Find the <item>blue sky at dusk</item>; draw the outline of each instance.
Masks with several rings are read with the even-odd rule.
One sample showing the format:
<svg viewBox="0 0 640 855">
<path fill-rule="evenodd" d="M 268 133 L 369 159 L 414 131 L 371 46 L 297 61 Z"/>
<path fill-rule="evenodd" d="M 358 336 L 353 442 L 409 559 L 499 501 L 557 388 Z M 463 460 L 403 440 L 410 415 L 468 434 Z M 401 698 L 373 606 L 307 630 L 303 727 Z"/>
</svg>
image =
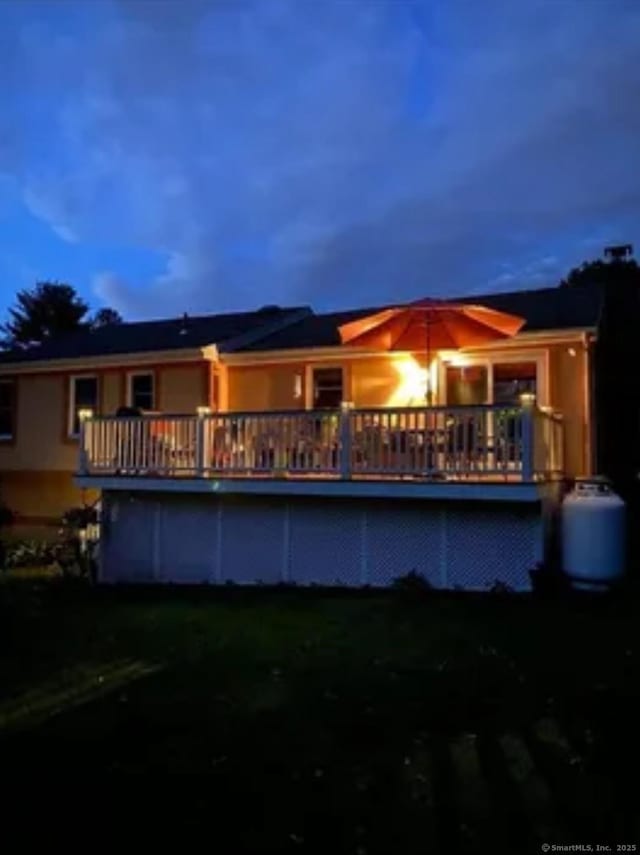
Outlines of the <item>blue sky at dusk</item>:
<svg viewBox="0 0 640 855">
<path fill-rule="evenodd" d="M 41 0 L 0 0 L 0 315 L 18 290 L 44 278 L 71 282 L 93 306 L 112 305 L 130 319 L 253 308 L 265 303 L 310 304 L 321 310 L 412 298 L 552 285 L 573 265 L 599 255 L 606 242 L 640 242 L 640 3 L 635 0 L 250 0 Z"/>
</svg>

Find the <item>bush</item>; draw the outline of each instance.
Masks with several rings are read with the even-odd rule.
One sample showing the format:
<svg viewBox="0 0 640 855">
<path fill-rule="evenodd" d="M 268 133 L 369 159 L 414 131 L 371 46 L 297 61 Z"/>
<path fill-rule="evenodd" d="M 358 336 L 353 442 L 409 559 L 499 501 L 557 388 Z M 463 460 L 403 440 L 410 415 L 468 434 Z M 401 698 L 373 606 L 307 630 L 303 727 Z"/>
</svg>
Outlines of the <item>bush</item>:
<svg viewBox="0 0 640 855">
<path fill-rule="evenodd" d="M 433 587 L 426 577 L 419 573 L 414 569 L 403 576 L 397 577 L 393 580 L 392 588 L 402 593 L 416 595 L 424 595 L 433 591 Z"/>
<path fill-rule="evenodd" d="M 86 530 L 89 526 L 98 524 L 98 512 L 95 506 L 82 506 L 69 509 L 62 515 L 62 523 L 66 528 L 80 530 Z"/>
<path fill-rule="evenodd" d="M 55 544 L 37 540 L 24 540 L 5 544 L 5 567 L 8 569 L 14 568 L 47 566 L 55 563 L 56 558 L 55 549 Z"/>
<path fill-rule="evenodd" d="M 567 593 L 572 589 L 568 578 L 556 563 L 547 562 L 539 564 L 533 569 L 529 573 L 534 594 L 544 597 L 554 597 L 561 596 Z"/>
<path fill-rule="evenodd" d="M 497 596 L 507 596 L 514 593 L 514 588 L 504 581 L 496 579 L 494 582 L 487 585 L 488 593 Z"/>
</svg>

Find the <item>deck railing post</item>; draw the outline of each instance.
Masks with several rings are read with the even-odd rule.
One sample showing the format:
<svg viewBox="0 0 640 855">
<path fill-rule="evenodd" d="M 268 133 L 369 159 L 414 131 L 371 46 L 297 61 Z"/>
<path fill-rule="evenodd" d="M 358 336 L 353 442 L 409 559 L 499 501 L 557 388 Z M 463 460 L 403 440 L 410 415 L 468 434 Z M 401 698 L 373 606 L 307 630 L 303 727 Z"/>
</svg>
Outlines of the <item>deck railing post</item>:
<svg viewBox="0 0 640 855">
<path fill-rule="evenodd" d="M 87 436 L 86 425 L 93 415 L 93 411 L 89 409 L 80 409 L 78 413 L 79 427 L 78 435 L 79 451 L 79 474 L 84 475 L 89 474 L 89 455 L 87 449 Z"/>
<path fill-rule="evenodd" d="M 352 403 L 344 401 L 341 405 L 339 428 L 339 460 L 340 478 L 349 480 L 351 477 L 352 439 L 351 430 L 351 411 L 353 407 Z"/>
<path fill-rule="evenodd" d="M 205 472 L 205 463 L 207 459 L 206 442 L 206 428 L 207 418 L 211 411 L 208 407 L 198 407 L 196 421 L 195 454 L 195 461 L 196 475 L 201 478 Z"/>
<path fill-rule="evenodd" d="M 535 399 L 535 395 L 521 395 L 522 409 L 521 408 L 522 429 L 522 480 L 526 482 L 532 481 L 535 473 L 535 463 L 534 456 L 535 444 L 534 429 Z"/>
<path fill-rule="evenodd" d="M 79 427 L 79 475 L 85 475 L 89 473 L 88 457 L 86 447 L 86 420 L 81 420 Z"/>
</svg>

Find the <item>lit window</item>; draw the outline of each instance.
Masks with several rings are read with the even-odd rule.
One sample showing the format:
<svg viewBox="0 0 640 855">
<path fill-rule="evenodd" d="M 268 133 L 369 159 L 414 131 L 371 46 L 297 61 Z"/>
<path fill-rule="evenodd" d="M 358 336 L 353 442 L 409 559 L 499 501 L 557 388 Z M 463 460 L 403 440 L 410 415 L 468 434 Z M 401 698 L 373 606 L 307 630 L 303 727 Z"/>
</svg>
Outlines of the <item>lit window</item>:
<svg viewBox="0 0 640 855">
<path fill-rule="evenodd" d="M 313 370 L 313 407 L 320 409 L 330 408 L 335 409 L 339 409 L 343 398 L 343 372 L 341 368 L 322 368 Z"/>
<path fill-rule="evenodd" d="M 87 376 L 83 377 L 75 377 L 71 378 L 70 394 L 69 401 L 69 436 L 78 436 L 80 431 L 80 419 L 79 414 L 81 410 L 91 410 L 95 413 L 98 408 L 98 379 L 94 376 Z"/>
<path fill-rule="evenodd" d="M 488 372 L 486 366 L 482 365 L 454 366 L 448 365 L 446 369 L 446 396 L 447 404 L 451 406 L 464 405 L 479 405 L 488 403 Z"/>
<path fill-rule="evenodd" d="M 525 362 L 521 363 L 496 363 L 493 367 L 493 398 L 495 404 L 520 405 L 520 395 L 525 394 L 537 394 L 537 366 L 535 362 Z"/>
<path fill-rule="evenodd" d="M 155 409 L 154 378 L 153 373 L 137 373 L 129 376 L 129 406 L 145 411 L 151 411 Z"/>
<path fill-rule="evenodd" d="M 6 440 L 15 438 L 15 384 L 13 380 L 0 380 L 0 439 Z"/>
</svg>

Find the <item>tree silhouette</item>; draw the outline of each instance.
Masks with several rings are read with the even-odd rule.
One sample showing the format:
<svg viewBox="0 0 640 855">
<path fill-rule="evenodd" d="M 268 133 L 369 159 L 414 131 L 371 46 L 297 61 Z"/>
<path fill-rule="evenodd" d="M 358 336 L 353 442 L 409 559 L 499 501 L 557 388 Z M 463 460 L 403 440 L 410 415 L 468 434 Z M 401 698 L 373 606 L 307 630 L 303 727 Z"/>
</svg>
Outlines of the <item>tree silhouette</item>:
<svg viewBox="0 0 640 855">
<path fill-rule="evenodd" d="M 18 292 L 15 306 L 9 309 L 9 319 L 0 326 L 0 345 L 5 348 L 19 348 L 24 349 L 38 345 L 55 337 L 71 333 L 82 329 L 95 328 L 109 324 L 122 322 L 120 315 L 113 309 L 105 308 L 98 310 L 92 318 L 86 319 L 89 307 L 70 284 L 57 282 L 44 281 L 37 283 L 33 289 L 25 289 Z"/>
<path fill-rule="evenodd" d="M 119 324 L 123 323 L 123 318 L 116 310 L 108 307 L 99 309 L 95 312 L 90 321 L 90 326 L 94 329 L 110 325 Z"/>
<path fill-rule="evenodd" d="M 585 285 L 599 284 L 614 288 L 618 285 L 640 284 L 640 266 L 635 259 L 605 261 L 601 259 L 592 261 L 586 262 L 570 271 L 566 278 L 560 282 L 560 287 L 577 287 Z"/>
</svg>

